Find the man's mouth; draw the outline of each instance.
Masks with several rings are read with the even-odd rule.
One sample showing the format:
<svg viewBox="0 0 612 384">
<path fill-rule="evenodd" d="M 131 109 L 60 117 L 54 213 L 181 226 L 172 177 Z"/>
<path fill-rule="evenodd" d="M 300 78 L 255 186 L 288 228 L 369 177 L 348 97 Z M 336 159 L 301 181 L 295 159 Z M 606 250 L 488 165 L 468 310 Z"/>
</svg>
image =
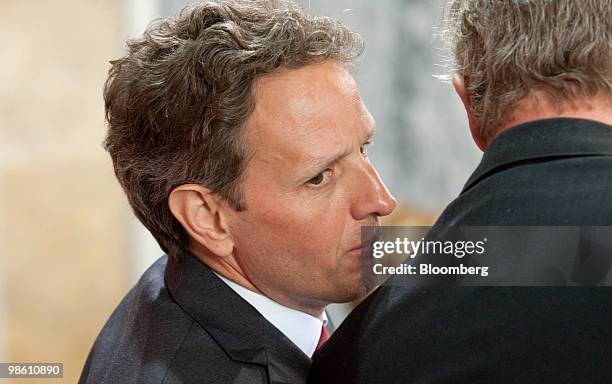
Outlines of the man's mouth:
<svg viewBox="0 0 612 384">
<path fill-rule="evenodd" d="M 373 244 L 381 239 L 381 232 L 379 228 L 374 229 L 368 229 L 366 234 L 364 234 L 362 240 L 360 244 L 350 249 L 349 252 L 353 252 L 358 250 L 363 253 L 371 255 L 372 253 Z"/>
</svg>

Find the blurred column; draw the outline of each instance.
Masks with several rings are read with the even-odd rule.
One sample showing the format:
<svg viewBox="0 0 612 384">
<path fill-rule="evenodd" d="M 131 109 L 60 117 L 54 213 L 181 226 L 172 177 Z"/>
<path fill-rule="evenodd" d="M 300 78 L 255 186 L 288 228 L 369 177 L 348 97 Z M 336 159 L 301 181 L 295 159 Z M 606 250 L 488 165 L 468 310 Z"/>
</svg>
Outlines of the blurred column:
<svg viewBox="0 0 612 384">
<path fill-rule="evenodd" d="M 119 0 L 97 1 L 68 0 L 44 1 L 2 0 L 0 4 L 0 36 L 4 36 L 0 73 L 0 267 L 3 301 L 0 312 L 6 331 L 0 341 L 5 347 L 4 361 L 27 362 L 64 362 L 64 380 L 44 379 L 47 384 L 76 382 L 94 338 L 127 289 L 124 213 L 127 207 L 113 176 L 109 158 L 101 146 L 105 130 L 102 91 L 109 60 L 118 56 L 119 27 L 121 15 Z"/>
<path fill-rule="evenodd" d="M 8 310 L 5 303 L 6 288 L 5 285 L 5 273 L 6 269 L 4 265 L 4 260 L 6 253 L 6 246 L 4 242 L 5 224 L 6 217 L 3 213 L 2 207 L 0 204 L 0 362 L 7 362 L 7 342 L 8 338 L 7 335 L 7 324 Z M 3 185 L 1 178 L 0 181 L 0 201 L 2 201 Z M 4 163 L 1 154 L 0 157 L 0 173 L 1 175 Z"/>
<path fill-rule="evenodd" d="M 131 271 L 130 272 L 130 278 L 134 284 L 145 270 L 157 259 L 164 253 L 159 247 L 156 241 L 147 229 L 138 221 L 134 215 L 130 215 L 130 224 L 129 231 Z M 127 0 L 124 4 L 125 19 L 123 44 L 128 38 L 136 37 L 142 34 L 152 20 L 162 17 L 162 5 L 160 0 Z"/>
<path fill-rule="evenodd" d="M 160 0 L 125 0 L 124 3 L 125 20 L 124 31 L 124 37 L 121 42 L 123 43 L 127 38 L 139 36 L 143 32 L 151 21 L 162 16 L 160 11 L 161 7 Z"/>
</svg>

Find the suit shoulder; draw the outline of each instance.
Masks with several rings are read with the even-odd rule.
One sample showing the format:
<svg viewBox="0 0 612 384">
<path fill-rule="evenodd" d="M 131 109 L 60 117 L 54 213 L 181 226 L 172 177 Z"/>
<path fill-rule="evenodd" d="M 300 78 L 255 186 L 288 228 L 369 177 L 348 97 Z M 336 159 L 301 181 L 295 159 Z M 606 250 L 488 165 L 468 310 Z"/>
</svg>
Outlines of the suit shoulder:
<svg viewBox="0 0 612 384">
<path fill-rule="evenodd" d="M 164 283 L 167 258 L 163 257 L 152 265 L 144 274 L 115 310 L 98 336 L 87 360 L 79 384 L 92 383 L 98 384 L 131 383 L 162 383 L 166 384 L 183 383 L 220 383 L 235 382 L 236 378 L 245 379 L 248 383 L 267 382 L 265 369 L 260 366 L 243 364 L 233 361 L 225 351 L 200 323 L 193 319 L 174 299 Z"/>
<path fill-rule="evenodd" d="M 154 263 L 142 276 L 138 282 L 128 293 L 113 312 L 96 339 L 85 364 L 80 383 L 136 383 L 145 382 L 149 383 L 162 382 L 171 361 L 194 322 L 172 298 L 164 284 L 164 273 L 168 257 L 164 256 Z"/>
</svg>

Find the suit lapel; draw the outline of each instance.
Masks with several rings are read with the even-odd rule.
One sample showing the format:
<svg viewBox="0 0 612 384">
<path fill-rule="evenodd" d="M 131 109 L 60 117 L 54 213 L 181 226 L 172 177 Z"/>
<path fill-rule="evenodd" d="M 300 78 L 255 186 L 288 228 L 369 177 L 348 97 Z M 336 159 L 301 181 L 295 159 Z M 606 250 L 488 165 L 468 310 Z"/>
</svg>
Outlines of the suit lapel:
<svg viewBox="0 0 612 384">
<path fill-rule="evenodd" d="M 204 264 L 192 255 L 187 255 L 178 263 L 169 262 L 166 268 L 165 278 L 166 286 L 174 299 L 194 320 L 200 324 L 225 351 L 232 360 L 239 362 L 266 366 L 271 383 L 304 383 L 311 360 L 283 334 L 263 317 L 259 312 L 224 283 Z"/>
</svg>

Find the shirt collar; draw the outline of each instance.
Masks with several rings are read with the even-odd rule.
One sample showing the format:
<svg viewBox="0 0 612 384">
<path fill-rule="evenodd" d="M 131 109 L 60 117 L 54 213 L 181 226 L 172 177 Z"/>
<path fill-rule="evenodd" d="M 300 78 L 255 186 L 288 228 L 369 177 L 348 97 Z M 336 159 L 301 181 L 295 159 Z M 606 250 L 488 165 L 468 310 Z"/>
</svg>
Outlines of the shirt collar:
<svg viewBox="0 0 612 384">
<path fill-rule="evenodd" d="M 261 315 L 278 329 L 309 357 L 312 357 L 316 349 L 321 333 L 322 328 L 327 322 L 327 315 L 323 313 L 321 319 L 315 317 L 305 313 L 282 305 L 265 296 L 250 290 L 224 277 L 213 271 L 216 275 L 241 297 L 255 308 Z"/>
</svg>

